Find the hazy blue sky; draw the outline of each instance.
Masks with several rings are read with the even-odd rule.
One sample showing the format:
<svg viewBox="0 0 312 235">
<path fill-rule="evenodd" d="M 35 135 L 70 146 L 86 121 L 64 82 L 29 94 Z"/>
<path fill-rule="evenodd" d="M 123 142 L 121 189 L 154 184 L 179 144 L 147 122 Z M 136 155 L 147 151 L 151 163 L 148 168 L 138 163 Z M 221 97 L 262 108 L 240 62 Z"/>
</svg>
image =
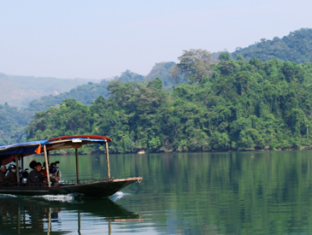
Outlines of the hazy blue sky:
<svg viewBox="0 0 312 235">
<path fill-rule="evenodd" d="M 119 75 L 127 69 L 144 75 L 148 73 L 155 63 L 167 61 L 177 61 L 177 57 L 181 55 L 183 50 L 202 48 L 214 52 L 226 49 L 231 52 L 237 47 L 244 47 L 254 43 L 262 38 L 271 39 L 275 36 L 282 37 L 290 32 L 301 28 L 312 27 L 312 0 L 220 0 L 216 1 L 206 0 L 113 0 L 56 0 L 52 1 L 26 0 L 0 0 L 0 72 L 18 75 L 51 76 L 62 78 L 105 78 Z"/>
</svg>

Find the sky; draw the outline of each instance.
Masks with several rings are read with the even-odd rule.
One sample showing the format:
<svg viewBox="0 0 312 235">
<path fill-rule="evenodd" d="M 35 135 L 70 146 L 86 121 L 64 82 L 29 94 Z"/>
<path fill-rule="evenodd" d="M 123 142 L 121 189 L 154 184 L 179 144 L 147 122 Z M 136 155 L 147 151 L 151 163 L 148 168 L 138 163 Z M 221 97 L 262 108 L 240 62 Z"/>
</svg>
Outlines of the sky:
<svg viewBox="0 0 312 235">
<path fill-rule="evenodd" d="M 245 47 L 261 40 L 261 38 L 272 39 L 276 36 L 281 37 L 301 28 L 312 28 L 312 0 L 220 0 L 216 1 L 206 0 L 101 0 L 56 0 L 52 1 L 24 0 L 0 0 L 0 72 L 13 75 L 36 76 L 64 78 L 77 78 L 100 79 L 118 76 L 127 69 L 146 76 L 156 63 L 172 61 L 178 62 L 178 58 L 184 50 L 195 49 L 205 49 L 211 52 L 227 50 L 232 53 L 237 47 Z"/>
</svg>

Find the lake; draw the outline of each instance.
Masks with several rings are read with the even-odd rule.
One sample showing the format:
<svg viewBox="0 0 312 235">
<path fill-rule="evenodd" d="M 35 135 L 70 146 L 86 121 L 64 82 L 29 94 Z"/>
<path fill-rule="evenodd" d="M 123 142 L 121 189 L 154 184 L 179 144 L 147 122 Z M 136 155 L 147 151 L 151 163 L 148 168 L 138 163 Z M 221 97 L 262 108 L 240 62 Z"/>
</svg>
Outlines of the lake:
<svg viewBox="0 0 312 235">
<path fill-rule="evenodd" d="M 143 180 L 141 184 L 137 183 L 129 186 L 108 199 L 103 199 L 76 197 L 69 195 L 62 196 L 28 197 L 5 195 L 0 196 L 0 234 L 79 234 L 83 235 L 94 234 L 241 234 L 312 234 L 312 179 L 310 162 L 312 151 L 281 151 L 277 152 L 240 152 L 206 153 L 151 154 L 141 155 L 132 154 L 124 155 L 110 155 L 112 177 L 119 178 L 142 176 Z M 85 156 L 80 155 L 79 160 L 79 171 L 82 179 L 93 179 L 106 178 L 106 164 L 105 155 Z M 51 156 L 51 161 L 61 160 L 59 166 L 65 180 L 75 180 L 75 156 Z M 33 158 L 43 162 L 43 156 Z"/>
</svg>

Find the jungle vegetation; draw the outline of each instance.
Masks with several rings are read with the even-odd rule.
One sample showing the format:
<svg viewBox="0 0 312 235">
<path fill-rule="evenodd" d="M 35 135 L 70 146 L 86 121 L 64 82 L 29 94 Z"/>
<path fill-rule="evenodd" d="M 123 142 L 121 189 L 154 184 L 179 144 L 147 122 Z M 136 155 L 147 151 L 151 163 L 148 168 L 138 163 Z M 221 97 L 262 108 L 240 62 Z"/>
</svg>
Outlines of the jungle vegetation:
<svg viewBox="0 0 312 235">
<path fill-rule="evenodd" d="M 265 62 L 255 58 L 245 62 L 242 56 L 238 56 L 236 60 L 232 60 L 229 53 L 224 53 L 219 56 L 220 62 L 216 64 L 212 61 L 208 60 L 211 70 L 207 76 L 196 76 L 197 70 L 196 66 L 198 54 L 194 53 L 194 59 L 182 65 L 190 67 L 184 75 L 189 82 L 174 86 L 172 91 L 164 91 L 162 80 L 157 78 L 147 82 L 132 82 L 126 83 L 116 80 L 110 82 L 107 87 L 111 95 L 108 99 L 100 96 L 89 106 L 73 99 L 64 100 L 59 107 L 50 107 L 45 111 L 37 113 L 27 128 L 27 140 L 44 139 L 62 135 L 85 134 L 106 135 L 115 140 L 110 149 L 114 153 L 129 153 L 144 149 L 150 152 L 171 152 L 276 149 L 303 148 L 310 148 L 312 144 L 309 134 L 312 124 L 311 120 L 312 102 L 311 86 L 312 82 L 312 64 L 298 64 L 291 62 L 285 62 L 275 59 Z M 84 150 L 88 152 L 98 151 L 95 147 Z M 185 62 L 181 60 L 178 66 Z"/>
</svg>

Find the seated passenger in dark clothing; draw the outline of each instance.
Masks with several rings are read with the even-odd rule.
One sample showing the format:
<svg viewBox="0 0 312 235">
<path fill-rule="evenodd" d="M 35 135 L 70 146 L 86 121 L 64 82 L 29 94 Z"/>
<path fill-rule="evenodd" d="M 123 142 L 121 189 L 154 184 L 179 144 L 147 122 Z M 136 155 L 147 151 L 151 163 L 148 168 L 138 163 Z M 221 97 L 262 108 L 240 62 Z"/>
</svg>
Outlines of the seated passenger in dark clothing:
<svg viewBox="0 0 312 235">
<path fill-rule="evenodd" d="M 33 165 L 34 170 L 29 173 L 27 177 L 27 184 L 30 185 L 40 186 L 44 183 L 46 183 L 46 180 L 47 178 L 41 174 L 41 170 L 42 168 L 41 163 L 37 162 Z"/>
<path fill-rule="evenodd" d="M 49 168 L 50 175 L 50 179 L 52 183 L 52 186 L 56 186 L 58 185 L 60 180 L 61 180 L 62 175 L 60 171 L 58 169 L 57 164 L 60 162 L 58 161 L 56 162 L 51 163 L 50 167 Z"/>
<path fill-rule="evenodd" d="M 12 186 L 13 185 L 17 185 L 17 179 L 16 170 L 16 166 L 11 164 L 9 167 L 9 171 L 6 177 L 6 182 L 7 184 Z"/>
<path fill-rule="evenodd" d="M 6 185 L 5 184 L 5 176 L 7 169 L 6 171 L 6 166 L 4 165 L 3 164 L 0 168 L 0 186 Z"/>
</svg>

